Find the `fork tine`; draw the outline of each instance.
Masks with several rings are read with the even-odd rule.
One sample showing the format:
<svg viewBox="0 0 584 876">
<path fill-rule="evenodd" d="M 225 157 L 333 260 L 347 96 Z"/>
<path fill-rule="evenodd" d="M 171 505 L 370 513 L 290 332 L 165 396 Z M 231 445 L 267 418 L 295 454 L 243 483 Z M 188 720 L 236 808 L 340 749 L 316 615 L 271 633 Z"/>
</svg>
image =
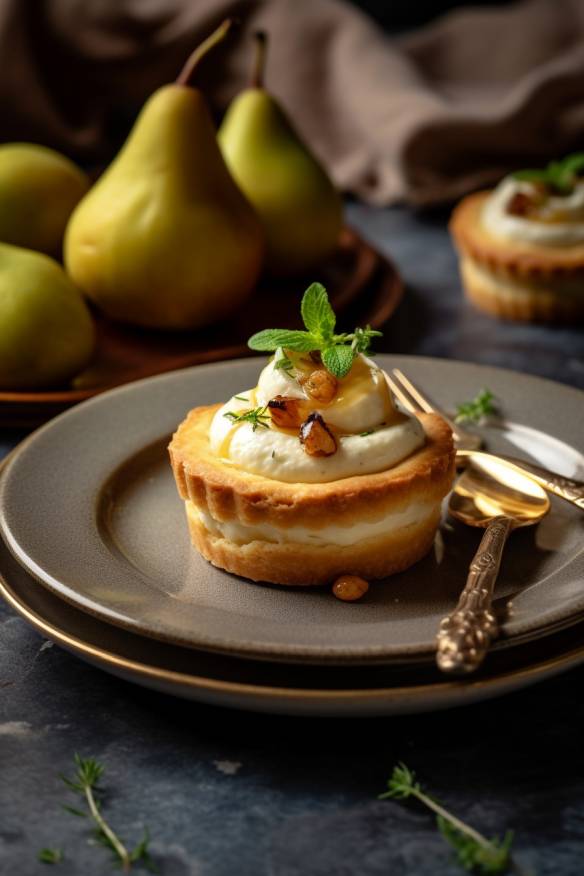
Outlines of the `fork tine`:
<svg viewBox="0 0 584 876">
<path fill-rule="evenodd" d="M 419 405 L 424 412 L 431 413 L 436 412 L 436 409 L 430 402 L 412 383 L 403 373 L 399 368 L 392 369 L 392 373 L 402 387 L 406 389 Z"/>
<path fill-rule="evenodd" d="M 397 383 L 386 373 L 386 379 L 389 386 L 394 395 L 395 395 L 407 411 L 411 413 L 419 413 L 424 411 L 417 402 L 408 395 L 405 392 L 398 383 Z"/>
<path fill-rule="evenodd" d="M 465 444 L 476 447 L 475 436 L 462 429 L 443 411 L 432 404 L 414 385 L 403 373 L 400 369 L 395 368 L 391 370 L 395 379 L 391 385 L 400 389 L 402 394 L 407 390 L 409 394 L 415 401 L 418 406 L 418 410 L 428 413 L 437 413 L 447 422 L 453 433 L 455 440 L 458 444 Z M 412 410 L 411 405 L 409 410 Z"/>
</svg>

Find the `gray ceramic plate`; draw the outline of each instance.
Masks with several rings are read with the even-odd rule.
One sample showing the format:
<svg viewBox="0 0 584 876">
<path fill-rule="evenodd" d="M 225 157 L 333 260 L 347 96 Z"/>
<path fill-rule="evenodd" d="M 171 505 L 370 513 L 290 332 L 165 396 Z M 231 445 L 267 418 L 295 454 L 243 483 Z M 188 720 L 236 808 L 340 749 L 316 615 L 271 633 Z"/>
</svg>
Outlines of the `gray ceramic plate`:
<svg viewBox="0 0 584 876">
<path fill-rule="evenodd" d="M 382 666 L 355 667 L 295 666 L 255 661 L 207 653 L 147 639 L 101 621 L 72 607 L 42 587 L 17 564 L 0 539 L 0 593 L 14 609 L 43 635 L 86 661 L 118 677 L 153 690 L 195 701 L 262 712 L 315 716 L 364 716 L 420 713 L 474 703 L 519 690 L 584 663 L 582 624 L 524 645 L 491 654 L 477 673 L 463 680 L 448 680 L 431 666 L 422 668 Z"/>
<path fill-rule="evenodd" d="M 249 360 L 195 368 L 132 384 L 78 406 L 36 432 L 8 464 L 0 489 L 0 525 L 8 546 L 28 571 L 57 595 L 98 617 L 144 635 L 196 648 L 271 660 L 324 662 L 411 661 L 431 657 L 438 620 L 453 606 L 478 540 L 477 531 L 446 525 L 436 551 L 411 570 L 374 586 L 362 604 L 338 603 L 327 590 L 287 589 L 253 584 L 211 567 L 190 547 L 182 504 L 177 495 L 165 453 L 168 436 L 190 407 L 219 400 L 254 384 L 262 360 Z M 528 455 L 568 475 L 584 475 L 581 440 L 584 395 L 573 389 L 502 370 L 445 361 L 403 357 L 379 357 L 383 367 L 399 366 L 447 408 L 474 395 L 483 385 L 495 392 L 511 422 L 488 429 L 490 447 Z M 584 568 L 584 517 L 570 506 L 557 500 L 551 513 L 538 528 L 513 534 L 504 560 L 498 593 L 500 607 L 512 602 L 498 648 L 575 622 L 584 611 L 584 595 L 581 584 Z"/>
</svg>

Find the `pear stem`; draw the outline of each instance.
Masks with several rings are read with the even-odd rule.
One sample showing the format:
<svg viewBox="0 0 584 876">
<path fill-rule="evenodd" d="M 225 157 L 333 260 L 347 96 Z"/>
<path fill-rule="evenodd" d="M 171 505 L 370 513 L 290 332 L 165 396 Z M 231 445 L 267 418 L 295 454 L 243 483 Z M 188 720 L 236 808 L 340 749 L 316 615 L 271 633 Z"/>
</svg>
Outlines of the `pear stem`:
<svg viewBox="0 0 584 876">
<path fill-rule="evenodd" d="M 205 55 L 224 39 L 234 24 L 234 19 L 228 19 L 223 20 L 220 26 L 192 52 L 176 80 L 176 84 L 188 86 L 195 70 Z"/>
<path fill-rule="evenodd" d="M 263 31 L 257 31 L 254 35 L 254 39 L 256 44 L 255 49 L 255 56 L 250 83 L 252 88 L 263 88 L 266 62 L 268 35 Z"/>
</svg>

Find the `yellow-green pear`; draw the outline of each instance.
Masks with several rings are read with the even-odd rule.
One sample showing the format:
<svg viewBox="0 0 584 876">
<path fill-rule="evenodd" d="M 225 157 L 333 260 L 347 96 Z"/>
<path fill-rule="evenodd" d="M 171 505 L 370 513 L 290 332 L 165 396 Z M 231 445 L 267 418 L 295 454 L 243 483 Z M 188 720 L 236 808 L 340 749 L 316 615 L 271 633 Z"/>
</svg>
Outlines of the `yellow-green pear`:
<svg viewBox="0 0 584 876">
<path fill-rule="evenodd" d="M 74 208 L 90 187 L 89 178 L 70 160 L 56 151 L 39 145 L 26 143 L 9 143 L 0 145 L 0 241 L 35 250 L 60 258 L 64 233 L 69 218 Z"/>
<path fill-rule="evenodd" d="M 0 388 L 4 390 L 22 390 L 62 385 L 83 369 L 93 355 L 95 337 L 92 318 L 83 297 L 57 262 L 44 254 L 6 244 L 0 244 Z"/>
<path fill-rule="evenodd" d="M 66 232 L 65 263 L 71 278 L 111 318 L 141 326 L 178 329 L 200 327 L 224 317 L 239 307 L 254 288 L 263 263 L 264 239 L 259 219 L 230 176 L 218 146 L 214 126 L 201 91 L 188 84 L 192 71 L 205 52 L 226 34 L 230 22 L 225 22 L 192 56 L 177 82 L 158 89 L 145 104 L 121 152 L 73 213 Z"/>
<path fill-rule="evenodd" d="M 340 197 L 324 169 L 295 131 L 290 120 L 275 98 L 263 88 L 266 36 L 258 32 L 256 65 L 252 85 L 233 100 L 228 109 L 219 130 L 219 141 L 225 159 L 234 178 L 257 212 L 263 224 L 267 241 L 266 265 L 269 272 L 276 276 L 306 272 L 332 253 L 338 245 L 342 221 L 342 205 Z"/>
</svg>

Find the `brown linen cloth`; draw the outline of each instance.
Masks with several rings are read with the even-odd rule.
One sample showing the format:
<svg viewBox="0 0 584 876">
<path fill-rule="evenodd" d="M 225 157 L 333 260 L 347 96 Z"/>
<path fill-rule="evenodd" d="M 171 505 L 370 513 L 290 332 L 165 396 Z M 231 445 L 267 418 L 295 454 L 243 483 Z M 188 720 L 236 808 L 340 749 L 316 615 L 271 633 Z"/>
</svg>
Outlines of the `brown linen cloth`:
<svg viewBox="0 0 584 876">
<path fill-rule="evenodd" d="M 535 164 L 584 146 L 584 2 L 577 0 L 528 0 L 503 9 L 471 8 L 455 12 L 409 36 L 393 40 L 354 7 L 337 0 L 93 0 L 0 0 L 0 52 L 4 62 L 0 85 L 0 137 L 4 140 L 29 140 L 49 144 L 86 163 L 108 161 L 117 145 L 115 131 L 129 126 L 131 114 L 155 88 L 174 78 L 191 49 L 227 15 L 237 15 L 243 24 L 240 33 L 205 61 L 197 78 L 219 110 L 245 85 L 251 58 L 250 33 L 261 27 L 271 35 L 266 84 L 287 108 L 300 131 L 322 159 L 341 188 L 377 205 L 405 201 L 415 204 L 431 204 L 451 199 L 496 179 L 511 168 Z"/>
</svg>

